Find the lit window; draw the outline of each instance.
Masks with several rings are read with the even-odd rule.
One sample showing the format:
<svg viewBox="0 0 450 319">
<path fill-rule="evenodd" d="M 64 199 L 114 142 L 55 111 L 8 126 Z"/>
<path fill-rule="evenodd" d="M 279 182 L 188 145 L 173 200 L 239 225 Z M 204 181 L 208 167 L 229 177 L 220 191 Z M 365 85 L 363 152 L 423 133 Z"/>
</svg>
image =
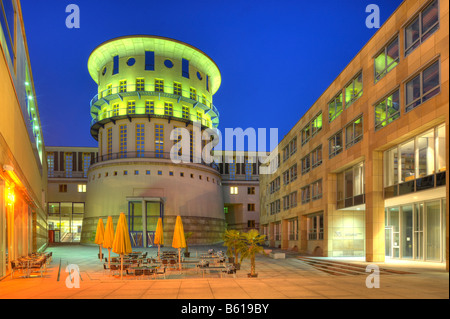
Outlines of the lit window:
<svg viewBox="0 0 450 319">
<path fill-rule="evenodd" d="M 158 158 L 163 157 L 164 147 L 164 125 L 162 124 L 155 124 L 155 149 L 156 157 Z"/>
<path fill-rule="evenodd" d="M 56 155 L 52 152 L 48 152 L 47 154 L 48 172 L 48 177 L 54 177 L 54 155 Z"/>
<path fill-rule="evenodd" d="M 127 80 L 120 80 L 119 83 L 119 93 L 122 93 L 127 92 Z"/>
<path fill-rule="evenodd" d="M 171 103 L 165 102 L 164 105 L 164 115 L 169 116 L 173 116 L 173 104 Z"/>
<path fill-rule="evenodd" d="M 164 92 L 164 80 L 159 79 L 155 79 L 155 91 L 158 92 Z"/>
<path fill-rule="evenodd" d="M 136 130 L 135 134 L 136 144 L 136 151 L 137 157 L 144 157 L 145 145 L 145 133 L 144 124 L 136 124 Z"/>
<path fill-rule="evenodd" d="M 119 128 L 119 134 L 120 150 L 119 157 L 122 158 L 126 158 L 127 156 L 127 125 L 120 125 Z"/>
<path fill-rule="evenodd" d="M 86 192 L 86 185 L 84 184 L 79 184 L 78 187 L 78 191 L 79 193 L 83 193 Z"/>
<path fill-rule="evenodd" d="M 174 83 L 174 93 L 172 94 L 181 96 L 182 94 L 182 87 L 181 83 L 175 82 Z"/>
<path fill-rule="evenodd" d="M 320 112 L 319 114 L 315 116 L 311 123 L 311 136 L 313 136 L 319 132 L 322 128 L 323 123 L 322 122 L 322 113 Z"/>
<path fill-rule="evenodd" d="M 136 104 L 134 100 L 130 101 L 128 101 L 127 104 L 127 114 L 135 114 L 136 112 Z"/>
<path fill-rule="evenodd" d="M 136 81 L 136 91 L 145 91 L 145 79 L 143 78 L 137 78 Z"/>
<path fill-rule="evenodd" d="M 350 105 L 355 101 L 362 95 L 363 91 L 363 83 L 362 72 L 361 72 L 346 86 L 345 91 L 345 104 L 347 108 Z"/>
<path fill-rule="evenodd" d="M 187 119 L 188 121 L 190 113 L 189 107 L 183 106 L 182 107 L 182 117 L 183 119 Z"/>
<path fill-rule="evenodd" d="M 112 128 L 108 128 L 107 131 L 107 150 L 108 158 L 110 158 L 112 153 Z"/>
<path fill-rule="evenodd" d="M 230 194 L 235 194 L 233 195 L 238 194 L 238 187 L 234 186 L 233 186 L 231 187 L 230 188 Z"/>
<path fill-rule="evenodd" d="M 375 106 L 375 131 L 376 131 L 384 127 L 400 117 L 399 93 L 399 90 L 396 90 L 395 92 L 383 100 Z"/>
<path fill-rule="evenodd" d="M 108 84 L 107 86 L 106 95 L 111 95 L 112 93 L 112 84 Z"/>
<path fill-rule="evenodd" d="M 342 98 L 342 93 L 340 93 L 331 101 L 330 101 L 328 105 L 329 111 L 329 122 L 331 122 L 337 118 L 342 112 L 343 111 L 342 104 L 343 103 Z"/>
<path fill-rule="evenodd" d="M 154 114 L 154 101 L 150 100 L 146 100 L 145 103 L 145 114 Z"/>
<path fill-rule="evenodd" d="M 195 89 L 191 87 L 190 90 L 190 99 L 194 100 L 198 100 L 197 99 L 196 89 Z"/>
<path fill-rule="evenodd" d="M 374 60 L 375 82 L 379 81 L 382 78 L 396 66 L 399 62 L 399 41 L 397 36 L 393 41 L 388 44 L 375 58 Z"/>
<path fill-rule="evenodd" d="M 416 48 L 436 31 L 439 27 L 439 22 L 438 1 L 436 0 L 427 7 L 421 12 L 418 15 L 405 29 L 405 56 L 412 52 Z"/>
<path fill-rule="evenodd" d="M 73 165 L 73 153 L 69 152 L 71 153 L 65 153 L 64 158 L 65 176 L 66 177 L 72 177 Z"/>
<path fill-rule="evenodd" d="M 119 104 L 113 104 L 113 116 L 119 116 Z"/>
</svg>

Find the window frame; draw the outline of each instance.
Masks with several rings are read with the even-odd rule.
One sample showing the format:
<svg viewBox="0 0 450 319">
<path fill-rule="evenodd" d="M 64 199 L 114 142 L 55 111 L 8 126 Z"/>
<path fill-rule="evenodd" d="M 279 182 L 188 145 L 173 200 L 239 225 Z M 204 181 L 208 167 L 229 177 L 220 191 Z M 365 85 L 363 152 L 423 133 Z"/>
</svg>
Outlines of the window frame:
<svg viewBox="0 0 450 319">
<path fill-rule="evenodd" d="M 400 88 L 398 87 L 392 91 L 383 98 L 377 101 L 374 105 L 374 121 L 375 119 L 374 128 L 375 132 L 385 127 L 397 119 L 401 117 L 401 99 Z M 396 93 L 398 94 L 398 111 L 390 116 L 388 116 L 388 99 Z M 379 123 L 377 123 L 377 108 L 381 103 L 385 103 L 384 113 L 386 116 L 385 120 Z M 381 124 L 385 123 L 385 125 Z"/>
<path fill-rule="evenodd" d="M 329 159 L 330 159 L 336 156 L 342 152 L 344 148 L 343 139 L 343 129 L 341 129 L 330 137 L 328 140 L 329 148 Z M 341 143 L 340 148 L 332 152 L 331 151 L 331 140 L 334 140 L 335 142 L 335 138 L 339 135 L 340 135 L 340 141 Z M 337 144 L 336 141 L 335 144 Z"/>
<path fill-rule="evenodd" d="M 345 104 L 345 109 L 346 109 L 356 101 L 363 95 L 363 89 L 364 85 L 363 76 L 363 71 L 361 70 L 357 72 L 357 73 L 344 87 L 344 99 L 343 104 Z M 361 80 L 362 88 L 358 93 L 356 96 L 353 92 L 349 102 L 347 102 L 347 89 L 351 86 L 353 87 L 353 91 L 355 90 L 355 85 L 356 81 L 361 75 Z"/>
<path fill-rule="evenodd" d="M 400 40 L 399 33 L 396 33 L 396 34 L 373 58 L 374 62 L 374 83 L 378 83 L 385 76 L 397 66 L 400 62 Z M 397 41 L 398 51 L 398 57 L 393 61 L 389 64 L 387 62 L 387 56 L 388 47 L 389 47 L 396 41 Z M 376 65 L 375 61 L 383 52 L 385 55 L 385 64 L 384 62 L 385 67 L 379 74 L 377 79 Z M 395 62 L 396 64 L 391 69 L 391 67 Z"/>
<path fill-rule="evenodd" d="M 345 145 L 346 149 L 347 149 L 354 145 L 358 143 L 363 139 L 364 133 L 364 127 L 363 114 L 361 114 L 358 116 L 353 120 L 345 126 Z M 357 136 L 355 136 L 356 132 L 355 128 L 355 124 L 357 120 L 361 120 L 361 134 Z M 351 127 L 352 129 L 352 137 L 350 141 L 347 140 L 347 129 Z"/>
</svg>

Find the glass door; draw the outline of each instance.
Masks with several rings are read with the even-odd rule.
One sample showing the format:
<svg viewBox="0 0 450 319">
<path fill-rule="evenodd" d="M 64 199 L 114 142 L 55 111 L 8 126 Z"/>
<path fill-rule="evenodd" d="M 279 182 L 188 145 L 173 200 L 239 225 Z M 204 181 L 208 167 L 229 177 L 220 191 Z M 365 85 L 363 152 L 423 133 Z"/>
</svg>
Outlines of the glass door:
<svg viewBox="0 0 450 319">
<path fill-rule="evenodd" d="M 151 247 L 154 246 L 154 236 L 156 229 L 157 223 L 159 218 L 163 216 L 163 203 L 159 202 L 146 202 L 146 217 L 147 243 L 147 247 Z"/>
<path fill-rule="evenodd" d="M 424 245 L 423 224 L 424 222 L 423 217 L 424 211 L 424 207 L 423 203 L 418 203 L 420 204 L 415 204 L 414 215 L 414 259 L 419 260 L 423 260 L 424 258 Z"/>
<path fill-rule="evenodd" d="M 128 215 L 128 221 L 130 236 L 131 244 L 133 248 L 139 247 L 143 247 L 143 227 L 142 220 L 142 201 L 135 201 L 137 202 L 130 201 L 128 209 L 129 210 Z"/>
<path fill-rule="evenodd" d="M 440 201 L 433 201 L 425 203 L 426 219 L 426 259 L 432 261 L 441 261 L 441 216 Z"/>
<path fill-rule="evenodd" d="M 388 226 L 386 227 L 385 228 L 385 256 L 390 258 L 393 257 L 393 228 L 392 226 Z"/>
<path fill-rule="evenodd" d="M 413 218 L 413 205 L 406 205 L 401 207 L 401 213 L 402 211 L 401 220 L 401 238 L 402 254 L 402 258 L 406 258 L 408 259 L 413 257 Z"/>
</svg>

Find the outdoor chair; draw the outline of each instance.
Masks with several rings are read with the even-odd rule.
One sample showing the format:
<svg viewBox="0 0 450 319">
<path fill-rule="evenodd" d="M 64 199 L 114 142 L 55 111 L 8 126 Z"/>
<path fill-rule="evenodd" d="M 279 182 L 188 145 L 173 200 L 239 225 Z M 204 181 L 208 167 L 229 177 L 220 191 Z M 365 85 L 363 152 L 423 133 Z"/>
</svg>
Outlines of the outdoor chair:
<svg viewBox="0 0 450 319">
<path fill-rule="evenodd" d="M 20 271 L 22 274 L 24 270 L 27 270 L 27 268 L 25 264 L 19 262 L 11 261 L 11 279 L 13 279 L 14 274 L 16 271 Z"/>
<path fill-rule="evenodd" d="M 120 266 L 116 265 L 111 265 L 110 268 L 110 272 L 114 273 L 113 274 L 113 276 L 115 271 L 120 272 Z"/>
<path fill-rule="evenodd" d="M 155 278 L 157 277 L 155 276 L 160 276 L 162 275 L 166 280 L 166 267 L 164 266 L 162 266 L 158 268 L 153 272 L 155 273 L 153 273 Z"/>
<path fill-rule="evenodd" d="M 29 271 L 30 273 L 35 272 L 40 273 L 40 277 L 43 277 L 43 273 L 45 269 L 44 266 L 44 260 L 40 260 L 40 261 L 33 262 L 30 264 Z"/>
<path fill-rule="evenodd" d="M 144 271 L 141 269 L 135 269 L 134 272 L 134 276 L 137 278 L 144 275 Z"/>
<path fill-rule="evenodd" d="M 174 259 L 170 259 L 169 262 L 169 267 L 172 268 L 176 269 L 177 261 Z"/>
<path fill-rule="evenodd" d="M 107 266 L 109 265 L 104 263 L 103 266 L 104 271 L 103 274 L 105 274 L 107 270 L 110 270 L 111 271 L 109 267 Z"/>
<path fill-rule="evenodd" d="M 154 269 L 144 269 L 143 271 L 143 275 L 149 277 L 152 275 L 153 275 L 154 271 Z"/>
</svg>

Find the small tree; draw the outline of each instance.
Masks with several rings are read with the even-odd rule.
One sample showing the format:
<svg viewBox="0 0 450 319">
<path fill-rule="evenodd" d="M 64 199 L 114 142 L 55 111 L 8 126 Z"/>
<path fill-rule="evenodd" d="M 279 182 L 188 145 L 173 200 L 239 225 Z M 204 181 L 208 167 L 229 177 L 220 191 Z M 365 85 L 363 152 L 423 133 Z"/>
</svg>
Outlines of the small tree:
<svg viewBox="0 0 450 319">
<path fill-rule="evenodd" d="M 227 255 L 233 257 L 234 257 L 234 262 L 237 263 L 239 255 L 239 247 L 242 243 L 242 240 L 240 232 L 236 230 L 226 230 L 223 237 L 224 241 L 224 246 L 228 247 L 227 248 Z"/>
<path fill-rule="evenodd" d="M 255 262 L 256 254 L 259 253 L 265 254 L 264 250 L 263 245 L 265 241 L 265 235 L 260 235 L 258 230 L 252 229 L 246 233 L 242 234 L 242 244 L 239 250 L 241 254 L 241 263 L 244 258 L 249 258 L 251 262 L 251 271 L 249 276 L 256 277 L 257 275 L 255 271 Z"/>
</svg>

